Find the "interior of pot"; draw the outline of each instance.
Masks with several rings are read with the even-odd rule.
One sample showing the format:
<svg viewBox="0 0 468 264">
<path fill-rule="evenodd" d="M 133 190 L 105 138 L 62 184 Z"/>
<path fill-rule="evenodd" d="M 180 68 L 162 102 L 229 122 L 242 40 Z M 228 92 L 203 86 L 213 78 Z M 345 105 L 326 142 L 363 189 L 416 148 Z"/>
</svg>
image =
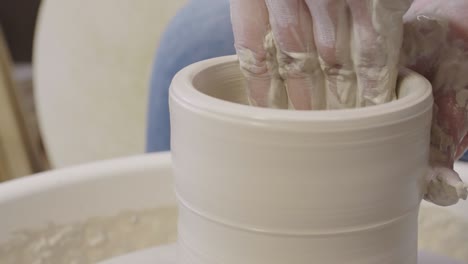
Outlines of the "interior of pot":
<svg viewBox="0 0 468 264">
<path fill-rule="evenodd" d="M 206 95 L 222 100 L 245 105 L 249 105 L 247 97 L 247 92 L 245 79 L 241 73 L 238 61 L 232 60 L 203 69 L 194 76 L 193 85 L 195 89 Z M 407 69 L 401 69 L 397 82 L 397 99 L 403 99 L 416 90 L 408 88 L 416 86 L 414 85 L 403 85 L 404 82 L 409 80 L 414 81 L 415 77 L 423 79 L 423 77 L 416 74 Z"/>
<path fill-rule="evenodd" d="M 232 102 L 245 105 L 248 105 L 247 93 L 245 79 L 240 70 L 238 61 L 230 61 L 214 66 L 208 67 L 202 70 L 194 77 L 193 82 L 195 89 L 209 96 L 226 101 Z"/>
</svg>

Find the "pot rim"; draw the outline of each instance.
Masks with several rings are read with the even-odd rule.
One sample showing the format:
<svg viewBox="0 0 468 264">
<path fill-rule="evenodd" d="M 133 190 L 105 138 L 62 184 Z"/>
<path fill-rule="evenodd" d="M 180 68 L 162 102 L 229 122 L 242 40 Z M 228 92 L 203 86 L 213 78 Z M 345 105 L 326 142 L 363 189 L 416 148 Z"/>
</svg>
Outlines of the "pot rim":
<svg viewBox="0 0 468 264">
<path fill-rule="evenodd" d="M 378 127 L 406 121 L 431 111 L 433 102 L 432 93 L 432 87 L 429 81 L 422 76 L 406 68 L 401 68 L 399 80 L 400 87 L 407 89 L 408 94 L 401 98 L 388 103 L 360 108 L 324 110 L 296 110 L 263 108 L 240 104 L 216 98 L 206 94 L 195 88 L 195 81 L 215 67 L 222 69 L 229 68 L 231 64 L 238 64 L 237 55 L 232 55 L 210 59 L 198 62 L 188 66 L 177 73 L 172 82 L 170 90 L 170 104 L 175 103 L 194 112 L 202 115 L 221 118 L 226 120 L 247 122 L 251 124 L 286 125 L 305 123 L 309 126 L 326 125 L 332 127 L 339 124 L 339 128 L 348 128 L 352 130 L 361 128 Z"/>
</svg>

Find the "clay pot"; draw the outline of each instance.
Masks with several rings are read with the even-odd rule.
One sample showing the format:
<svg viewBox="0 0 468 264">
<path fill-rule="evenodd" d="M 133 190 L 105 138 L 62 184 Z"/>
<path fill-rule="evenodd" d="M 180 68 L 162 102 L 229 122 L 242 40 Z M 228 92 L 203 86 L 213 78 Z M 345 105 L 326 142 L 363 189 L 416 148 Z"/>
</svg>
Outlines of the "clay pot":
<svg viewBox="0 0 468 264">
<path fill-rule="evenodd" d="M 244 82 L 235 56 L 207 60 L 187 67 L 174 78 L 170 93 L 173 161 L 176 189 L 179 205 L 179 264 L 196 263 L 210 264 L 214 263 L 233 264 L 245 263 L 268 264 L 282 263 L 308 264 L 312 263 L 331 264 L 381 264 L 386 263 L 417 264 L 417 218 L 424 187 L 424 178 L 429 168 L 428 164 L 432 100 L 430 83 L 415 73 L 403 70 L 398 82 L 398 100 L 386 104 L 358 109 L 315 111 L 298 111 L 269 109 L 247 106 Z"/>
</svg>

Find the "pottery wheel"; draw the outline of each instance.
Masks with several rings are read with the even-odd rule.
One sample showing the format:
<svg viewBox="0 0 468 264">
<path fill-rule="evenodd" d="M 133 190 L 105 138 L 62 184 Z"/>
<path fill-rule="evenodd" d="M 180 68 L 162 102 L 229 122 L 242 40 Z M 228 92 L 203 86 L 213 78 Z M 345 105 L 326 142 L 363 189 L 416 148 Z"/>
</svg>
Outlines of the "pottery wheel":
<svg viewBox="0 0 468 264">
<path fill-rule="evenodd" d="M 104 261 L 97 263 L 100 264 L 129 264 L 133 263 L 146 264 L 176 264 L 176 255 L 177 253 L 176 244 L 169 244 L 171 245 L 166 245 L 147 249 L 135 252 L 125 255 L 117 257 Z M 461 262 L 455 261 L 445 257 L 440 256 L 427 252 L 420 252 L 418 264 L 462 264 Z"/>
</svg>

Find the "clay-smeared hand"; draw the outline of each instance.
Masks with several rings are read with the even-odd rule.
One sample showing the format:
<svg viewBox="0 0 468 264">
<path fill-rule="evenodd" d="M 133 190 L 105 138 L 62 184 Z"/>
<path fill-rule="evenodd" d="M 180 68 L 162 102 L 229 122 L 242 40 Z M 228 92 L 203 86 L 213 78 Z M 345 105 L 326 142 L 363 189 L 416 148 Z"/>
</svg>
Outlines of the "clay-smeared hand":
<svg viewBox="0 0 468 264">
<path fill-rule="evenodd" d="M 242 70 L 247 78 L 250 104 L 263 107 L 290 108 L 303 110 L 359 107 L 384 103 L 393 99 L 398 68 L 401 63 L 422 74 L 432 82 L 435 102 L 431 138 L 431 161 L 433 169 L 427 183 L 427 192 L 425 199 L 440 205 L 449 205 L 468 195 L 467 187 L 452 169 L 454 161 L 458 159 L 468 146 L 468 22 L 468 0 L 416 0 L 412 6 L 412 0 L 231 0 L 231 12 L 236 48 Z M 404 36 L 402 16 L 411 5 L 410 11 L 405 15 Z"/>
<path fill-rule="evenodd" d="M 236 47 L 242 70 L 247 78 L 250 104 L 258 106 L 280 108 L 290 108 L 303 110 L 312 109 L 325 109 L 359 107 L 384 103 L 393 99 L 398 69 L 398 64 L 403 32 L 402 18 L 413 0 L 231 0 L 231 13 Z"/>
<path fill-rule="evenodd" d="M 433 84 L 434 107 L 431 136 L 431 162 L 434 167 L 433 176 L 428 178 L 428 191 L 424 199 L 440 205 L 450 205 L 456 203 L 459 198 L 466 199 L 468 186 L 463 184 L 457 174 L 452 170 L 454 161 L 462 155 L 468 146 L 468 15 L 468 0 L 416 0 L 404 18 L 405 22 L 405 30 L 403 48 L 403 63 L 424 76 Z"/>
</svg>

